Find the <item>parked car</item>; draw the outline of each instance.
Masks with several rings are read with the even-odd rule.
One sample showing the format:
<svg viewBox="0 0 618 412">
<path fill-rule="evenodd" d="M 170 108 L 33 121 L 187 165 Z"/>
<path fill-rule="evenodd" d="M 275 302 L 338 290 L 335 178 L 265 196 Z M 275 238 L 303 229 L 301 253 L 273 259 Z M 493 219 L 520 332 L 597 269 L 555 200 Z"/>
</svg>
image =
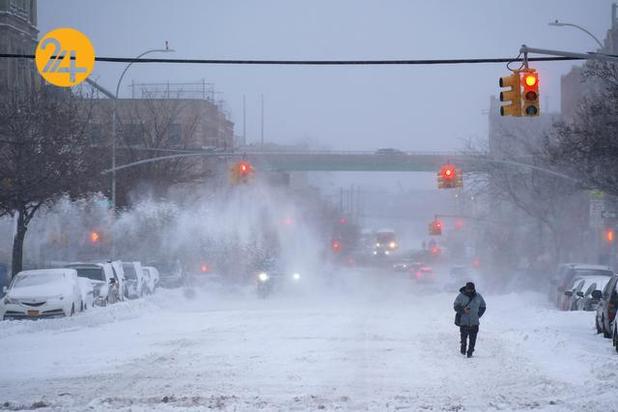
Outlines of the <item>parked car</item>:
<svg viewBox="0 0 618 412">
<path fill-rule="evenodd" d="M 0 290 L 3 290 L 4 287 L 8 287 L 10 282 L 9 281 L 9 270 L 8 265 L 4 264 L 5 263 L 0 263 Z"/>
<path fill-rule="evenodd" d="M 576 303 L 576 310 L 585 311 L 596 311 L 602 295 L 602 290 L 611 278 L 607 277 L 596 277 L 593 276 L 584 278 L 584 283 L 585 282 L 581 291 L 577 292 L 578 297 Z"/>
<path fill-rule="evenodd" d="M 562 301 L 562 310 L 572 311 L 577 309 L 577 302 L 581 295 L 583 296 L 582 288 L 584 288 L 585 280 L 577 276 L 573 281 L 571 287 L 564 291 L 565 298 Z"/>
<path fill-rule="evenodd" d="M 180 287 L 183 283 L 185 279 L 185 273 L 183 269 L 182 264 L 178 261 L 172 262 L 149 262 L 149 266 L 153 266 L 158 268 L 159 274 L 159 286 L 165 288 L 171 288 Z"/>
<path fill-rule="evenodd" d="M 608 338 L 612 338 L 612 328 L 615 318 L 618 305 L 618 275 L 614 275 L 606 285 L 602 292 L 602 295 L 596 311 L 596 325 L 597 333 L 603 333 L 604 337 Z"/>
<path fill-rule="evenodd" d="M 147 288 L 145 276 L 140 262 L 134 261 L 132 262 L 122 262 L 122 269 L 123 269 L 126 287 L 125 290 L 127 298 L 132 299 L 143 297 L 146 292 Z"/>
<path fill-rule="evenodd" d="M 105 262 L 103 263 L 75 263 L 67 265 L 66 267 L 76 269 L 78 277 L 88 279 L 92 285 L 94 293 L 94 304 L 101 306 L 118 302 L 121 298 L 121 283 L 111 263 Z"/>
<path fill-rule="evenodd" d="M 78 275 L 77 279 L 80 290 L 80 297 L 81 299 L 79 311 L 82 312 L 94 306 L 94 291 L 93 286 L 89 279 L 80 277 Z"/>
<path fill-rule="evenodd" d="M 113 271 L 119 281 L 120 300 L 125 300 L 128 294 L 127 289 L 127 285 L 126 278 L 124 272 L 123 266 L 123 262 L 119 260 L 109 261 Z"/>
<path fill-rule="evenodd" d="M 613 345 L 617 353 L 618 351 L 618 322 L 614 320 L 613 324 L 613 328 L 612 339 Z"/>
<path fill-rule="evenodd" d="M 614 275 L 613 271 L 607 266 L 582 264 L 568 263 L 560 266 L 557 275 L 552 278 L 550 290 L 550 298 L 555 298 L 556 306 L 562 310 L 568 310 L 566 302 L 569 298 L 563 293 L 572 286 L 573 280 L 577 277 L 581 278 L 589 276 L 602 276 L 610 278 Z"/>
<path fill-rule="evenodd" d="M 15 276 L 7 289 L 5 286 L 5 293 L 0 310 L 3 319 L 32 319 L 71 316 L 79 310 L 82 300 L 81 292 L 76 270 L 67 268 L 59 269 L 46 269 L 22 271 Z"/>
<path fill-rule="evenodd" d="M 143 269 L 146 279 L 148 279 L 147 284 L 149 294 L 153 294 L 158 286 L 160 280 L 160 276 L 158 271 L 155 267 L 151 266 L 143 266 Z"/>
</svg>

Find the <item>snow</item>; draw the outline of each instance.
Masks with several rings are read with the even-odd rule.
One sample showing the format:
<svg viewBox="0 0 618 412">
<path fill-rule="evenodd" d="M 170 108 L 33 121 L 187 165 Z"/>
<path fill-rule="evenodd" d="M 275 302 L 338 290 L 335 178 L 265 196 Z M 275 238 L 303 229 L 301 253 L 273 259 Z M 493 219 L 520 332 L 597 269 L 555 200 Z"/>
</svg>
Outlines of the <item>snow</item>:
<svg viewBox="0 0 618 412">
<path fill-rule="evenodd" d="M 0 370 L 0 410 L 37 407 L 41 410 L 141 410 L 198 411 L 210 408 L 225 410 L 512 410 L 618 410 L 617 386 L 618 358 L 609 341 L 594 333 L 593 312 L 560 312 L 547 305 L 545 295 L 529 292 L 498 295 L 481 290 L 488 304 L 487 314 L 483 317 L 475 357 L 467 360 L 458 353 L 458 330 L 453 324 L 452 293 L 441 292 L 437 287 L 416 285 L 401 275 L 361 271 L 344 276 L 317 294 L 275 296 L 267 300 L 258 300 L 252 290 L 213 293 L 199 289 L 191 300 L 182 290 L 161 290 L 149 298 L 94 309 L 72 318 L 31 322 L 0 322 L 0 352 L 4 354 Z"/>
</svg>

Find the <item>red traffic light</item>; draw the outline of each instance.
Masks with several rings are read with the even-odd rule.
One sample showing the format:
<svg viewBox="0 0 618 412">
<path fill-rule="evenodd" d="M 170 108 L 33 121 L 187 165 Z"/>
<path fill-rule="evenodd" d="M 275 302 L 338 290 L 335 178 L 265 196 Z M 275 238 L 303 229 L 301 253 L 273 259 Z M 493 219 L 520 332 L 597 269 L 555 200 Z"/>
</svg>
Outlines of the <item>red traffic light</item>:
<svg viewBox="0 0 618 412">
<path fill-rule="evenodd" d="M 249 175 L 252 171 L 253 170 L 252 166 L 249 162 L 245 161 L 240 161 L 237 166 L 238 170 L 240 176 L 245 176 Z"/>
<path fill-rule="evenodd" d="M 331 247 L 333 251 L 333 252 L 337 253 L 341 251 L 342 247 L 342 246 L 341 242 L 337 240 L 333 240 L 331 243 Z"/>
<path fill-rule="evenodd" d="M 524 82 L 528 87 L 532 87 L 535 86 L 538 80 L 537 75 L 532 73 L 526 73 L 524 77 Z"/>
<path fill-rule="evenodd" d="M 89 234 L 89 241 L 93 244 L 95 244 L 99 242 L 100 240 L 100 234 L 96 231 L 91 231 Z"/>
<path fill-rule="evenodd" d="M 614 239 L 614 230 L 610 228 L 606 230 L 605 237 L 608 243 L 613 243 Z"/>
</svg>

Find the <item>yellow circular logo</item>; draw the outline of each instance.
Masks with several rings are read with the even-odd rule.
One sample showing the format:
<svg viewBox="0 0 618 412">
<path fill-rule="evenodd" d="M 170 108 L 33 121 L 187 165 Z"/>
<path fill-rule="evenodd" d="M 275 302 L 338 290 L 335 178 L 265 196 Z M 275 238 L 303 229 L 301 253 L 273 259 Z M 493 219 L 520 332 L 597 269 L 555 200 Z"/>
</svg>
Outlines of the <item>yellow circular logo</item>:
<svg viewBox="0 0 618 412">
<path fill-rule="evenodd" d="M 39 41 L 35 53 L 35 61 L 38 71 L 47 82 L 60 87 L 71 87 L 79 84 L 85 80 L 94 68 L 95 58 L 94 48 L 87 36 L 77 30 L 70 28 L 59 28 L 48 33 Z"/>
</svg>

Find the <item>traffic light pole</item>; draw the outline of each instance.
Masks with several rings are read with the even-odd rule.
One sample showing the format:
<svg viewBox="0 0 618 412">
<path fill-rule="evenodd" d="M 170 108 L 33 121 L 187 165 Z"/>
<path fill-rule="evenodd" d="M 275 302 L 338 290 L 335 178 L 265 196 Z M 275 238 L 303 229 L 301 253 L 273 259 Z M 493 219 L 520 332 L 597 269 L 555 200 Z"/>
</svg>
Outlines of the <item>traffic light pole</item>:
<svg viewBox="0 0 618 412">
<path fill-rule="evenodd" d="M 614 63 L 618 63 L 618 56 L 601 53 L 593 52 L 582 53 L 576 52 L 563 51 L 544 49 L 534 48 L 522 45 L 519 51 L 524 55 L 524 64 L 527 68 L 527 57 L 528 53 L 548 55 L 550 56 L 567 57 L 583 59 L 591 59 L 607 61 Z"/>
</svg>

